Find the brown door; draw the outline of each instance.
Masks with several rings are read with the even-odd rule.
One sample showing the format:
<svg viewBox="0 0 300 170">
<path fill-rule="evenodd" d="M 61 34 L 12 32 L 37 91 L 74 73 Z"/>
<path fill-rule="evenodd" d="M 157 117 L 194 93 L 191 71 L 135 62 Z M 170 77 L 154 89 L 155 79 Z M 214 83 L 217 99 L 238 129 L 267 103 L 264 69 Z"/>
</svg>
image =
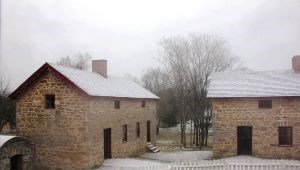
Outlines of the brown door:
<svg viewBox="0 0 300 170">
<path fill-rule="evenodd" d="M 9 169 L 14 170 L 22 170 L 22 155 L 16 155 L 10 158 L 10 162 L 11 168 Z"/>
<path fill-rule="evenodd" d="M 251 155 L 252 153 L 252 126 L 238 126 L 237 129 L 237 154 L 240 155 Z"/>
<path fill-rule="evenodd" d="M 104 159 L 108 159 L 112 158 L 111 153 L 111 128 L 106 128 L 108 129 L 104 129 Z"/>
<path fill-rule="evenodd" d="M 151 126 L 150 121 L 147 121 L 147 142 L 151 142 Z"/>
</svg>

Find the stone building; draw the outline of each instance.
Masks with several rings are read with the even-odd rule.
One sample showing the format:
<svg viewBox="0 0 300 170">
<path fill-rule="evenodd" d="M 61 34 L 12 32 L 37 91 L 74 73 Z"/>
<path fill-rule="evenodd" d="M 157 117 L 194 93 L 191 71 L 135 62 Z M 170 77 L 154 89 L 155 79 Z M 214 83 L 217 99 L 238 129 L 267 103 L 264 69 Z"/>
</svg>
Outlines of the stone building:
<svg viewBox="0 0 300 170">
<path fill-rule="evenodd" d="M 16 118 L 17 130 L 17 135 L 25 138 L 35 145 L 35 159 L 34 163 L 35 169 L 89 169 L 101 165 L 105 158 L 127 157 L 139 154 L 145 151 L 147 142 L 151 142 L 155 144 L 156 138 L 155 132 L 156 118 L 156 103 L 159 98 L 136 83 L 120 78 L 107 75 L 107 60 L 92 60 L 92 72 L 79 70 L 46 63 L 41 67 L 10 95 L 11 98 L 16 100 L 16 106 L 17 114 Z"/>
<path fill-rule="evenodd" d="M 213 127 L 214 131 L 213 148 L 213 154 L 215 158 L 247 154 L 260 157 L 271 158 L 285 158 L 300 159 L 300 56 L 295 56 L 292 61 L 293 65 L 292 70 L 280 71 L 228 71 L 216 73 L 211 77 L 211 82 L 208 93 L 208 97 L 212 99 L 213 107 Z"/>
</svg>

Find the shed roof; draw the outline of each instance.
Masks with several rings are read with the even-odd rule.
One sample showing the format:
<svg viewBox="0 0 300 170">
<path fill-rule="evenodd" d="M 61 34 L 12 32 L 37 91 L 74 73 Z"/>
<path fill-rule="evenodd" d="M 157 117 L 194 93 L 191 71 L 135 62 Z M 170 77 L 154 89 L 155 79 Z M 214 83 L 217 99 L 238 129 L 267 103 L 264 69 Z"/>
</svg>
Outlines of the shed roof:
<svg viewBox="0 0 300 170">
<path fill-rule="evenodd" d="M 31 81 L 40 75 L 44 71 L 49 69 L 57 73 L 69 82 L 77 87 L 86 94 L 90 96 L 113 97 L 126 98 L 130 98 L 153 99 L 159 99 L 159 97 L 155 95 L 140 85 L 134 82 L 125 79 L 112 76 L 109 76 L 106 78 L 97 73 L 82 70 L 46 63 L 40 68 L 19 87 L 9 96 L 12 98 L 14 98 L 20 94 L 22 90 L 26 88 Z"/>
<path fill-rule="evenodd" d="M 296 73 L 292 70 L 278 71 L 248 71 L 227 71 L 214 73 L 210 78 L 210 84 L 208 90 L 208 97 L 211 98 L 241 97 L 269 97 L 292 96 L 300 96 L 300 74 Z"/>
</svg>

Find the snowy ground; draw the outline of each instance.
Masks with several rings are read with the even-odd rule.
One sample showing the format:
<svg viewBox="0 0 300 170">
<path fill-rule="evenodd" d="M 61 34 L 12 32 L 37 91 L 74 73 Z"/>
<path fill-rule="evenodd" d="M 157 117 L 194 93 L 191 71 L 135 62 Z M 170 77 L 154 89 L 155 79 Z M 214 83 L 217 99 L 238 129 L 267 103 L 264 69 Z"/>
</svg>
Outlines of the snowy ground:
<svg viewBox="0 0 300 170">
<path fill-rule="evenodd" d="M 159 161 L 166 162 L 170 163 L 183 160 L 204 160 L 211 159 L 212 156 L 212 152 L 210 151 L 177 151 L 175 152 L 160 152 L 155 154 L 151 153 L 146 153 L 140 156 L 141 158 L 153 160 Z"/>
<path fill-rule="evenodd" d="M 157 165 L 161 164 L 161 163 L 149 160 L 143 160 L 136 158 L 128 158 L 124 159 L 111 159 L 105 160 L 103 166 L 97 170 L 113 170 L 114 168 L 125 167 L 135 167 L 142 166 L 153 165 Z"/>
<path fill-rule="evenodd" d="M 146 153 L 137 158 L 116 159 L 113 159 L 105 160 L 103 165 L 104 166 L 97 170 L 112 170 L 113 168 L 120 167 L 133 167 L 151 165 L 156 165 L 170 163 L 182 160 L 203 160 L 210 159 L 212 155 L 212 151 L 177 151 L 175 152 L 168 152 L 150 153 Z"/>
<path fill-rule="evenodd" d="M 192 161 L 199 160 L 203 160 L 210 159 L 212 155 L 212 152 L 208 151 L 179 151 L 175 152 L 169 152 L 151 153 L 147 153 L 137 158 L 116 159 L 112 159 L 106 160 L 105 161 L 102 167 L 97 170 L 113 170 L 114 168 L 123 167 L 135 167 L 151 165 L 167 164 L 178 161 L 183 160 L 188 160 Z M 261 163 L 264 159 L 248 156 L 238 156 L 236 157 L 222 158 L 228 162 L 234 163 L 238 163 L 246 161 L 247 162 L 257 163 Z M 292 161 L 298 164 L 300 164 L 300 161 Z"/>
</svg>

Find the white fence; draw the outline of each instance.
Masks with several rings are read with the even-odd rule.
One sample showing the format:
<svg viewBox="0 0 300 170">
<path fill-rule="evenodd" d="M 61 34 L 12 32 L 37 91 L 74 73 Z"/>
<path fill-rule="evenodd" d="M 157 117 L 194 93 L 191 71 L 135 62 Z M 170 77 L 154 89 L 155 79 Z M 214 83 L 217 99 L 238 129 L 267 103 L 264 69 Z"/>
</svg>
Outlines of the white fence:
<svg viewBox="0 0 300 170">
<path fill-rule="evenodd" d="M 237 161 L 215 160 L 202 160 L 200 161 L 186 161 L 176 162 L 172 164 L 153 165 L 149 166 L 135 167 L 129 167 L 115 168 L 115 170 L 300 170 L 300 163 L 296 161 L 280 160 L 251 160 L 243 161 L 245 160 Z"/>
</svg>

